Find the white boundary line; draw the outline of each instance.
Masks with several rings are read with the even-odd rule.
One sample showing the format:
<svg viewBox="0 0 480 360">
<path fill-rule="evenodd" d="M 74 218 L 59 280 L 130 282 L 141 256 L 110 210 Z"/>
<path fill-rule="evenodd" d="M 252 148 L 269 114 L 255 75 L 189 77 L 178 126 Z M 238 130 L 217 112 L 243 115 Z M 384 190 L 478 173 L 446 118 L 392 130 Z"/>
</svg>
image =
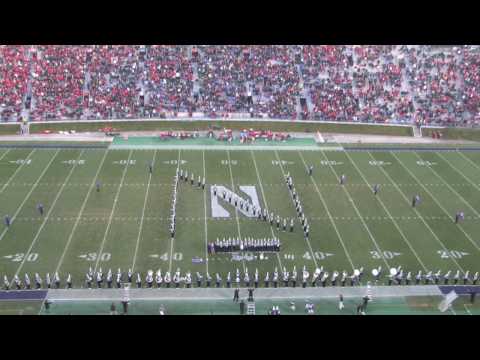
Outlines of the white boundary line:
<svg viewBox="0 0 480 360">
<path fill-rule="evenodd" d="M 26 161 L 20 165 L 14 172 L 10 177 L 6 183 L 4 184 L 0 190 L 0 194 L 2 193 L 9 184 L 11 180 L 15 177 L 17 173 L 26 163 Z M 29 159 L 33 154 L 36 150 L 37 149 L 33 149 L 28 155 L 26 159 L 24 160 L 29 160 Z M 6 152 L 2 157 L 3 160 L 4 155 L 5 157 Z"/>
<path fill-rule="evenodd" d="M 426 267 L 415 250 L 412 246 L 403 232 L 394 218 L 381 199 L 381 197 L 377 196 L 376 198 L 380 203 L 397 230 L 416 258 L 419 263 L 425 271 L 428 271 Z M 348 153 L 349 152 L 345 152 L 346 155 L 349 160 L 353 165 L 362 178 L 365 183 L 371 188 L 371 184 L 369 183 L 364 175 L 353 160 Z M 369 151 L 368 154 L 370 154 Z"/>
<path fill-rule="evenodd" d="M 351 257 L 349 253 L 341 235 L 329 210 L 325 201 L 318 187 L 316 181 L 312 178 L 314 177 L 310 177 L 310 179 L 315 188 L 316 191 L 322 203 L 322 204 L 326 211 L 329 219 L 331 223 L 344 250 L 346 256 L 353 270 L 355 269 L 355 266 Z M 308 167 L 306 163 L 302 153 L 299 151 L 298 153 L 306 169 Z"/>
<path fill-rule="evenodd" d="M 445 251 L 449 251 L 448 250 L 441 240 L 438 237 L 433 230 L 428 224 L 425 219 L 419 212 L 417 208 L 412 208 L 413 210 L 416 214 L 418 219 L 420 219 L 433 236 Z M 383 167 L 380 166 L 379 168 L 394 186 L 399 193 L 404 199 L 409 204 L 409 200 L 406 196 L 400 189 Z M 457 262 L 455 261 L 453 257 L 450 257 L 457 267 L 459 266 Z M 368 153 L 373 160 L 376 160 L 370 152 L 368 152 Z M 464 270 L 460 268 L 462 271 Z"/>
<path fill-rule="evenodd" d="M 257 177 L 258 182 L 259 184 L 266 210 L 269 211 L 268 204 L 265 196 L 261 178 L 258 169 L 253 151 L 251 151 L 251 155 L 254 165 Z M 280 256 L 278 252 L 276 252 L 276 255 L 279 263 L 280 269 L 283 269 L 283 267 Z M 276 237 L 272 225 L 269 225 L 271 231 L 272 237 Z"/>
<path fill-rule="evenodd" d="M 103 166 L 105 160 L 109 151 L 107 149 L 100 163 L 93 180 L 91 184 L 88 192 L 83 202 L 80 210 L 77 216 L 73 227 L 70 233 L 62 254 L 55 270 L 55 272 L 58 272 L 62 265 L 65 256 L 72 240 L 77 227 L 80 221 L 85 208 L 87 202 L 93 189 L 99 174 Z"/>
<path fill-rule="evenodd" d="M 149 191 L 152 175 L 150 172 L 145 195 L 145 196 L 140 223 L 138 235 L 135 248 L 133 260 L 131 270 L 132 268 L 132 273 L 134 272 L 136 261 L 139 246 L 140 240 L 142 234 L 144 219 L 145 211 L 148 198 Z M 152 166 L 155 165 L 155 160 L 157 152 L 155 149 L 152 162 Z"/>
<path fill-rule="evenodd" d="M 305 241 L 306 241 L 308 246 L 310 250 L 310 252 L 316 268 L 318 268 L 318 264 L 316 260 L 314 252 L 310 242 L 308 238 L 304 237 Z M 275 149 L 275 155 L 279 163 L 279 164 L 282 174 L 283 177 L 282 182 L 285 177 L 285 172 L 283 168 L 282 162 L 279 156 L 277 151 Z M 289 195 L 291 199 L 291 195 L 289 193 Z M 293 199 L 292 200 L 293 202 Z"/>
<path fill-rule="evenodd" d="M 209 272 L 208 265 L 209 260 L 208 255 L 208 240 L 207 219 L 207 202 L 206 197 L 207 189 L 204 189 L 203 193 L 204 205 L 204 221 L 205 235 L 205 260 L 206 270 L 207 274 Z M 203 149 L 202 151 L 203 172 L 203 177 L 205 180 L 206 174 L 205 156 L 205 152 Z M 207 187 L 206 183 L 205 186 Z"/>
<path fill-rule="evenodd" d="M 57 150 L 50 160 L 49 162 L 40 175 L 37 180 L 35 184 L 33 184 L 33 185 L 28 193 L 18 208 L 14 215 L 11 219 L 11 223 L 10 226 L 12 226 L 15 219 L 23 207 L 26 202 L 37 186 L 40 180 L 44 175 L 47 171 L 55 158 L 58 154 L 60 150 Z M 1 241 L 10 227 L 6 227 L 0 235 L 0 241 Z"/>
<path fill-rule="evenodd" d="M 462 199 L 464 203 L 468 206 L 475 212 L 477 216 L 480 216 L 480 214 L 468 203 L 467 203 L 465 199 L 449 185 L 445 182 L 445 181 L 437 172 L 432 169 L 432 167 L 428 166 L 429 169 L 443 182 L 444 182 L 451 191 Z M 468 233 L 467 234 L 461 225 L 462 224 L 457 224 L 458 229 L 463 233 L 476 249 L 480 251 L 480 246 L 472 239 Z M 448 212 L 441 204 L 426 188 L 422 186 L 425 190 L 434 200 L 437 204 L 444 212 L 447 216 L 451 216 Z M 420 160 L 425 161 L 417 154 L 419 153 L 414 152 L 414 153 Z"/>
<path fill-rule="evenodd" d="M 343 186 L 341 186 L 354 208 L 364 227 L 367 231 L 371 240 L 379 253 L 379 255 L 383 253 L 378 245 L 375 238 L 371 232 L 368 226 L 361 215 L 353 199 L 347 189 Z M 327 160 L 329 167 L 338 181 L 340 180 L 337 173 L 336 172 L 333 167 L 330 163 L 330 161 L 323 151 L 321 152 L 325 160 Z M 382 255 L 382 259 L 389 270 L 391 267 L 386 259 Z"/>
<path fill-rule="evenodd" d="M 229 170 L 230 174 L 231 182 L 231 191 L 235 191 L 235 187 L 233 177 L 233 173 L 232 169 L 231 164 L 230 150 L 226 150 L 228 159 Z M 238 216 L 238 211 L 236 207 L 235 208 L 235 216 L 237 224 L 238 234 L 241 240 L 242 240 L 241 232 L 240 228 L 240 224 Z M 244 273 L 246 269 L 245 262 L 245 261 L 242 256 L 242 262 Z"/>
<path fill-rule="evenodd" d="M 106 241 L 107 237 L 112 221 L 113 215 L 115 211 L 118 200 L 119 195 L 122 188 L 122 185 L 126 174 L 130 164 L 130 160 L 133 152 L 134 151 L 130 150 L 126 165 L 123 171 L 122 177 L 115 196 L 112 208 L 103 239 L 101 243 L 99 251 L 97 253 L 97 258 L 93 272 L 95 273 L 97 269 Z"/>
<path fill-rule="evenodd" d="M 172 268 L 172 263 L 174 244 L 174 239 L 175 238 L 171 237 L 170 246 L 169 266 L 168 270 L 171 274 Z M 178 150 L 177 168 L 176 170 L 178 174 L 181 160 L 181 149 Z M 178 188 L 177 189 L 177 193 L 179 193 Z M 178 179 L 178 182 L 182 181 Z"/>
<path fill-rule="evenodd" d="M 14 277 L 18 275 L 31 251 L 36 243 L 47 221 L 55 206 L 65 187 L 65 184 L 70 178 L 76 168 L 78 164 L 78 161 L 84 153 L 83 149 L 79 154 L 76 160 L 77 160 L 71 168 L 63 184 L 59 190 L 58 190 L 56 195 L 48 211 L 34 237 L 32 241 L 16 271 Z"/>
</svg>

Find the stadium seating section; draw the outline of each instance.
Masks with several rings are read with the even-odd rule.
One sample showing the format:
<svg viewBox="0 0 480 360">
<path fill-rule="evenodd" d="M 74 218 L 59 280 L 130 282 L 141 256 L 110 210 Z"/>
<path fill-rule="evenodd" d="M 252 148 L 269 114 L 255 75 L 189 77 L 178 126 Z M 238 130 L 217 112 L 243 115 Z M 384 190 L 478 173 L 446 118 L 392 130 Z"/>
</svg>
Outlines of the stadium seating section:
<svg viewBox="0 0 480 360">
<path fill-rule="evenodd" d="M 465 126 L 480 122 L 480 52 L 477 47 L 466 46 L 443 49 L 427 46 L 163 46 L 99 46 L 0 46 L 0 116 L 2 121 L 19 121 L 22 117 L 31 120 L 126 119 L 176 117 L 243 117 L 389 123 L 412 123 Z"/>
</svg>

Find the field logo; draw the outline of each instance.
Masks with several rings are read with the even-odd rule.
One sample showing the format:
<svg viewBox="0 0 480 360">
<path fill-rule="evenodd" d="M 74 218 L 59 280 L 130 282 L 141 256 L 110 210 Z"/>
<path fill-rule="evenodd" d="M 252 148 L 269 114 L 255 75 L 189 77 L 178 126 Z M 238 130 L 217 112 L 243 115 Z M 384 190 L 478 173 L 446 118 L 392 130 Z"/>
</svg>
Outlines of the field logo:
<svg viewBox="0 0 480 360">
<path fill-rule="evenodd" d="M 228 218 L 232 216 L 229 211 L 225 209 L 224 204 L 228 207 L 234 208 L 233 199 L 237 198 L 245 203 L 246 202 L 255 205 L 258 209 L 260 206 L 257 191 L 255 186 L 247 185 L 243 186 L 239 186 L 240 190 L 247 196 L 241 196 L 234 192 L 224 186 L 219 185 L 221 186 L 217 186 L 217 196 L 214 196 L 213 190 L 213 186 L 210 187 L 211 197 L 211 205 L 212 217 L 217 218 Z M 228 201 L 228 197 L 224 200 L 222 196 L 224 190 L 227 194 L 231 192 L 234 194 L 232 200 L 232 205 Z M 247 217 L 254 217 L 250 212 L 246 213 L 245 206 L 243 209 L 237 208 L 238 211 Z"/>
</svg>

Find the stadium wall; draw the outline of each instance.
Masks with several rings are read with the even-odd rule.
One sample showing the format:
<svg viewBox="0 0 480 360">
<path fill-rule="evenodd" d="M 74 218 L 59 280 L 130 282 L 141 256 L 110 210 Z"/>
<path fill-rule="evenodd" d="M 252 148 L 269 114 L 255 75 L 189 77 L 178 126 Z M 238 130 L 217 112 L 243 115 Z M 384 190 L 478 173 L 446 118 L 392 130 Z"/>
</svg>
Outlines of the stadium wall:
<svg viewBox="0 0 480 360">
<path fill-rule="evenodd" d="M 439 132 L 442 134 L 442 138 L 448 140 L 466 140 L 480 142 L 480 129 L 476 128 L 463 128 L 437 127 L 431 126 L 433 127 L 427 126 L 429 127 L 422 127 L 422 135 L 425 137 L 431 137 L 433 132 Z"/>
<path fill-rule="evenodd" d="M 184 130 L 188 131 L 213 129 L 219 130 L 225 128 L 239 130 L 247 128 L 254 128 L 260 130 L 265 130 L 314 133 L 318 131 L 324 133 L 347 133 L 381 135 L 404 136 L 413 136 L 413 132 L 412 125 L 392 124 L 372 124 L 340 122 L 289 120 L 238 119 L 197 119 L 193 120 L 165 119 L 154 119 L 150 120 L 140 119 L 132 119 L 128 120 L 101 120 L 59 121 L 31 122 L 30 127 L 30 133 L 40 133 L 47 130 L 54 131 L 66 131 L 73 130 L 79 132 L 97 131 L 102 128 L 107 127 L 112 127 L 117 131 L 161 131 L 170 130 L 175 131 Z"/>
<path fill-rule="evenodd" d="M 0 135 L 14 135 L 20 132 L 20 124 L 16 123 L 0 123 Z"/>
</svg>

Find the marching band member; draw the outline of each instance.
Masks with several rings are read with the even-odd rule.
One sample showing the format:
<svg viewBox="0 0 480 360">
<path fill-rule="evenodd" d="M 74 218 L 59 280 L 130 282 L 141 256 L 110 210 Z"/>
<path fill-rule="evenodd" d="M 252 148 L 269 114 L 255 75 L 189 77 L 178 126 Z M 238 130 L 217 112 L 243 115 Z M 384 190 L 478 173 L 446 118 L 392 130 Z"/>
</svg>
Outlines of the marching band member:
<svg viewBox="0 0 480 360">
<path fill-rule="evenodd" d="M 27 273 L 25 275 L 25 288 L 27 289 L 31 289 L 31 284 L 30 279 Z"/>
<path fill-rule="evenodd" d="M 165 283 L 167 288 L 170 288 L 171 278 L 170 272 L 167 271 L 164 278 L 164 283 Z"/>
<path fill-rule="evenodd" d="M 10 283 L 6 275 L 4 275 L 4 290 L 9 290 L 10 288 Z"/>
<path fill-rule="evenodd" d="M 67 288 L 70 289 L 72 288 L 72 278 L 70 273 L 68 273 L 67 280 L 66 279 L 67 284 Z"/>
<path fill-rule="evenodd" d="M 159 268 L 156 273 L 155 281 L 157 286 L 157 288 L 161 288 L 163 280 L 162 276 L 161 271 Z"/>
<path fill-rule="evenodd" d="M 59 289 L 60 287 L 60 278 L 58 272 L 55 272 L 54 280 L 56 289 Z"/>
<path fill-rule="evenodd" d="M 35 279 L 36 289 L 40 289 L 42 285 L 42 280 L 38 273 L 35 273 Z"/>
<path fill-rule="evenodd" d="M 112 283 L 113 279 L 111 278 L 113 278 L 112 274 L 111 269 L 109 269 L 107 275 L 106 282 L 107 280 L 107 286 L 108 288 L 112 288 Z"/>
<path fill-rule="evenodd" d="M 191 274 L 189 270 L 186 274 L 185 279 L 185 283 L 187 288 L 191 288 L 192 280 Z"/>
</svg>

